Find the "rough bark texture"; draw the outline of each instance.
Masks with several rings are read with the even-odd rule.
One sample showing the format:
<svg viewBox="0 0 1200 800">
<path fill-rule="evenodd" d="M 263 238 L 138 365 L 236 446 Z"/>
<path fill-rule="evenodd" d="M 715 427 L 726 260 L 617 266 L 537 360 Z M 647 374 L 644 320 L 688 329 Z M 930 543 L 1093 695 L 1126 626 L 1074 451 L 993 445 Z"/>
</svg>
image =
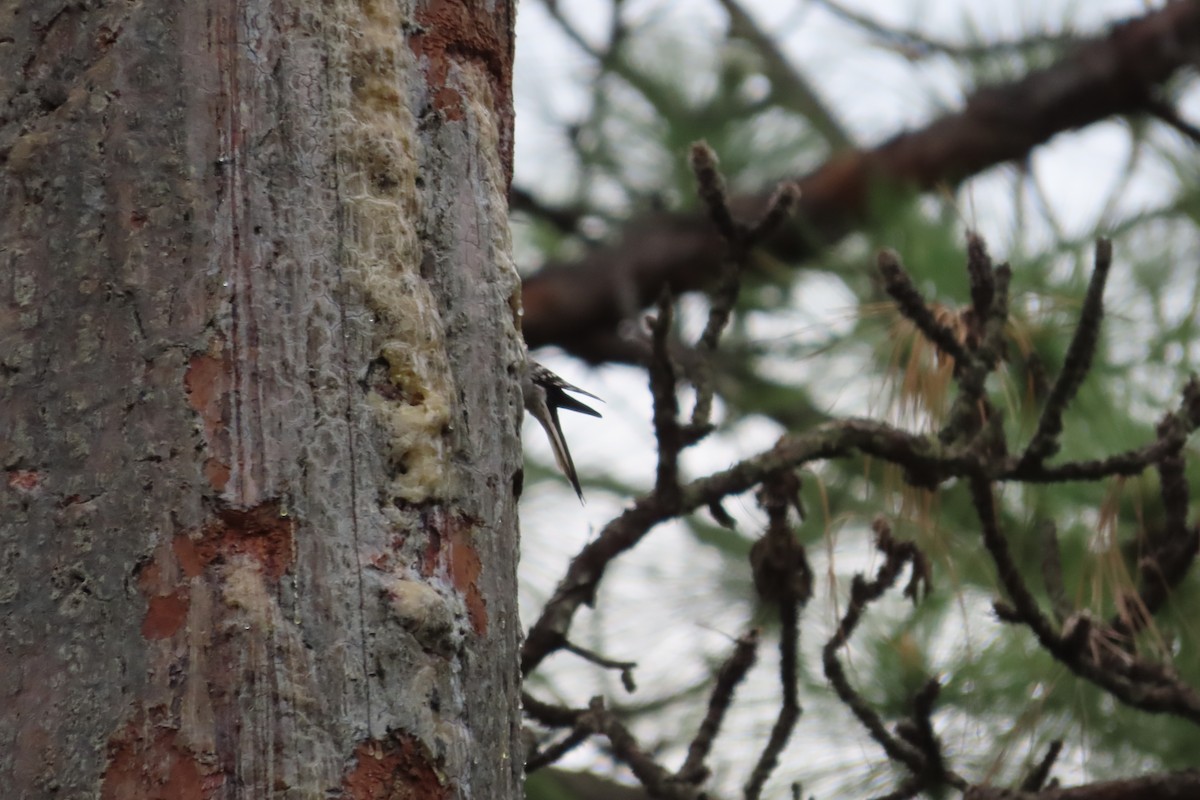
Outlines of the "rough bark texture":
<svg viewBox="0 0 1200 800">
<path fill-rule="evenodd" d="M 332 2 L 322 4 L 13 2 L 0 5 L 0 466 L 0 784 L 5 798 L 515 797 L 519 794 L 515 505 L 520 403 L 512 373 L 523 357 L 518 329 L 519 282 L 510 261 L 505 199 L 510 170 L 512 9 L 508 3 Z"/>
</svg>

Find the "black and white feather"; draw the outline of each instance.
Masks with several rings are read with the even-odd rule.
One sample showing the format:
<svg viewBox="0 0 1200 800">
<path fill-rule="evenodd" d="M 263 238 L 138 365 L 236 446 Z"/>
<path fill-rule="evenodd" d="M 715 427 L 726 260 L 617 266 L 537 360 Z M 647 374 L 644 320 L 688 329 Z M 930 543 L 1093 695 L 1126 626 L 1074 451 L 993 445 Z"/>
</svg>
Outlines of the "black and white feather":
<svg viewBox="0 0 1200 800">
<path fill-rule="evenodd" d="M 558 417 L 558 409 L 566 409 L 597 417 L 602 416 L 599 412 L 571 396 L 567 392 L 584 395 L 603 402 L 599 397 L 567 382 L 548 369 L 534 361 L 528 359 L 526 372 L 522 381 L 522 389 L 525 408 L 541 425 L 549 438 L 557 464 L 566 476 L 582 502 L 583 493 Z"/>
</svg>

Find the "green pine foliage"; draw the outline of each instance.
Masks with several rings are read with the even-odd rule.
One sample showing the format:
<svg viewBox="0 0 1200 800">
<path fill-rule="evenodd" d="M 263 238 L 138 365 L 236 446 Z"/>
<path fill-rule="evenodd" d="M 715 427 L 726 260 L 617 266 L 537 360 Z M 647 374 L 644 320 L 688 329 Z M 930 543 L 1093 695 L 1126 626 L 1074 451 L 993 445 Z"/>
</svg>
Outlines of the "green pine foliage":
<svg viewBox="0 0 1200 800">
<path fill-rule="evenodd" d="M 880 189 L 862 226 L 800 263 L 781 260 L 767 248 L 754 254 L 729 328 L 715 357 L 719 440 L 749 419 L 768 420 L 782 431 L 806 431 L 835 416 L 871 416 L 923 433 L 940 430 L 956 396 L 951 363 L 898 312 L 880 283 L 873 255 L 882 246 L 897 251 L 919 291 L 956 331 L 970 302 L 965 232 L 985 231 L 991 256 L 1013 267 L 1005 360 L 986 388 L 1012 449 L 1029 442 L 1054 379 L 1063 367 L 1091 274 L 1096 237 L 1113 237 L 1116 255 L 1105 296 L 1105 318 L 1091 368 L 1066 412 L 1058 460 L 1098 459 L 1154 440 L 1157 421 L 1179 403 L 1180 390 L 1199 362 L 1200 270 L 1196 270 L 1200 177 L 1193 145 L 1164 123 L 1140 120 L 1101 123 L 1121 143 L 1113 160 L 1094 165 L 1113 174 L 1112 191 L 1086 225 L 1062 223 L 1045 185 L 1062 150 L 1057 142 L 1031 158 L 932 194 Z M 817 598 L 802 621 L 801 726 L 856 725 L 832 696 L 818 659 L 836 609 L 844 609 L 852 575 L 879 562 L 841 554 L 869 550 L 869 525 L 878 513 L 891 519 L 897 537 L 916 542 L 931 561 L 935 591 L 918 605 L 893 595 L 869 612 L 851 647 L 852 682 L 889 721 L 909 714 L 913 696 L 932 675 L 942 680 L 935 721 L 956 770 L 998 784 L 1018 782 L 1057 738 L 1067 743 L 1060 773 L 1089 780 L 1198 766 L 1195 726 L 1174 716 L 1135 711 L 1073 674 L 1038 646 L 1027 628 L 1001 623 L 990 606 L 1002 596 L 967 489 L 960 481 L 931 492 L 906 485 L 897 469 L 860 457 L 817 464 L 801 473 L 807 516 L 795 532 L 817 563 Z M 569 234 L 535 214 L 516 216 L 518 244 L 532 264 L 580 253 L 661 209 L 696 210 L 695 180 L 684 156 L 690 143 L 704 138 L 718 154 L 732 191 L 756 191 L 816 167 L 836 151 L 843 128 L 828 121 L 867 116 L 856 95 L 819 97 L 797 81 L 807 66 L 785 71 L 749 36 L 727 38 L 719 25 L 679 28 L 678 18 L 662 11 L 623 28 L 615 50 L 596 53 L 585 115 L 569 128 L 574 192 L 553 199 L 553 206 L 578 209 L 601 224 Z M 1087 612 L 1099 621 L 1133 613 L 1126 602 L 1137 586 L 1138 555 L 1165 527 L 1158 475 L 1152 469 L 1139 476 L 1091 483 L 1005 484 L 997 500 L 1014 559 L 1046 614 Z M 847 42 L 909 74 L 917 94 L 927 66 L 954 71 L 963 97 L 979 86 L 1018 78 L 1059 59 L 1078 32 L 1063 18 L 1054 36 L 1031 30 L 1026 41 L 996 41 L 965 9 L 957 52 L 898 34 L 889 39 L 847 22 Z M 696 545 L 728 561 L 728 574 L 710 591 L 722 593 L 775 635 L 778 616 L 755 605 L 745 559 L 764 522 L 746 498 L 733 529 L 700 512 L 685 520 Z M 1136 640 L 1137 653 L 1170 663 L 1181 678 L 1200 687 L 1200 587 L 1189 576 Z M 886 784 L 880 752 L 859 734 L 853 756 L 863 769 L 822 779 L 850 796 Z M 664 748 L 685 746 L 704 705 L 689 696 L 693 711 L 680 711 L 655 737 Z M 721 774 L 740 780 L 754 743 L 740 742 L 725 749 Z M 1053 539 L 1061 566 L 1061 594 L 1042 577 Z M 1200 486 L 1195 446 L 1187 446 L 1187 484 Z M 807 779 L 804 764 L 784 763 L 787 779 Z M 563 797 L 532 781 L 530 797 Z M 842 307 L 811 310 L 814 295 Z M 1191 83 L 1169 86 L 1171 97 L 1184 96 Z M 927 114 L 957 104 L 933 100 Z"/>
</svg>

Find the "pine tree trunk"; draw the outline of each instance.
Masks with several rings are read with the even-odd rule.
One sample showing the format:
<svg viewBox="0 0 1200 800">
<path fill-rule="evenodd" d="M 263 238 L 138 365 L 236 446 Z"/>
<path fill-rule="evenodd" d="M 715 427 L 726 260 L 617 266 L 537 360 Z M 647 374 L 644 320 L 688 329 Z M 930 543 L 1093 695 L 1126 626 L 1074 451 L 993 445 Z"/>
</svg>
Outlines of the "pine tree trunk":
<svg viewBox="0 0 1200 800">
<path fill-rule="evenodd" d="M 5 4 L 0 22 L 0 467 L 0 787 L 4 798 L 192 799 L 197 798 L 514 798 L 520 790 L 515 564 L 520 402 L 512 375 L 520 361 L 519 281 L 511 263 L 505 202 L 511 155 L 512 4 L 363 2 L 283 3 L 146 2 Z"/>
</svg>

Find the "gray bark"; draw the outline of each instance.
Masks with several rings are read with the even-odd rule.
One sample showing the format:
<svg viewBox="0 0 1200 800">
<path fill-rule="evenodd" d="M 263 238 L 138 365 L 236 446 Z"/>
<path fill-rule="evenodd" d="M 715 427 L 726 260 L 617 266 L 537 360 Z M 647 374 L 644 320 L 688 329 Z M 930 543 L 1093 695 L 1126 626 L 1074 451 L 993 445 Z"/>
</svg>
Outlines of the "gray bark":
<svg viewBox="0 0 1200 800">
<path fill-rule="evenodd" d="M 512 10 L 506 2 L 413 7 L 400 3 L 20 2 L 0 5 L 0 611 L 0 780 L 6 798 L 234 798 L 517 797 L 519 790 L 515 486 L 519 478 L 519 281 L 510 259 L 505 198 L 510 167 Z"/>
</svg>

